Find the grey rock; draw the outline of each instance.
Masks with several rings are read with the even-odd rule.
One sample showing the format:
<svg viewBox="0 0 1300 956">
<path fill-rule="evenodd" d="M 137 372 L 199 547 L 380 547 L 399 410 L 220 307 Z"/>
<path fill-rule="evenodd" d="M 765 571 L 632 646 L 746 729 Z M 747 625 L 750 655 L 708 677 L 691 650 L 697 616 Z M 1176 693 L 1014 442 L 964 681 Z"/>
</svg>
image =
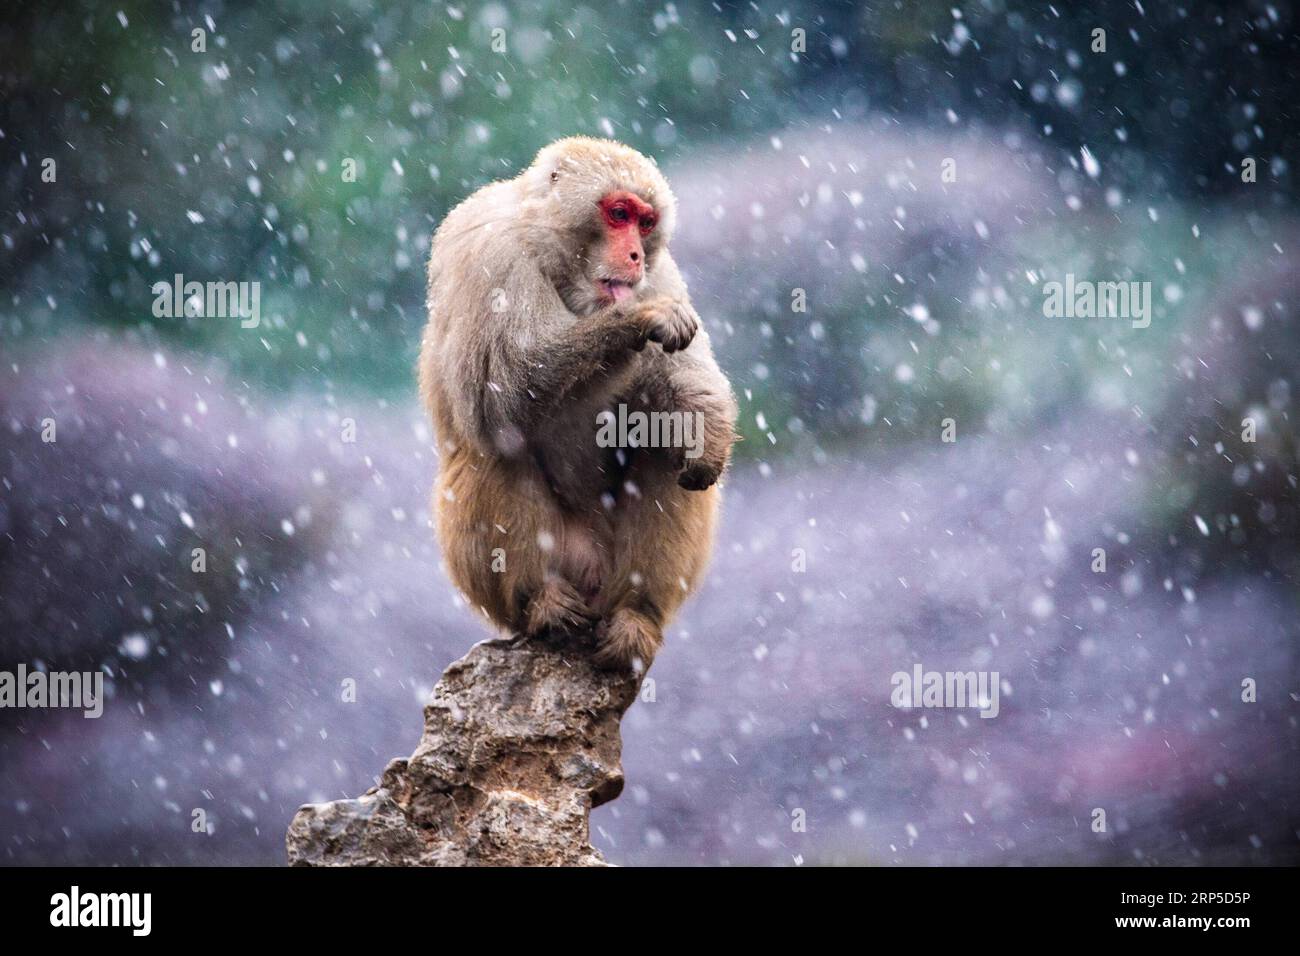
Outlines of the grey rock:
<svg viewBox="0 0 1300 956">
<path fill-rule="evenodd" d="M 589 841 L 589 810 L 616 798 L 622 790 L 620 719 L 636 696 L 638 681 L 633 675 L 599 670 L 591 664 L 591 648 L 583 641 L 547 642 L 514 639 L 482 642 L 445 671 L 425 709 L 424 735 L 411 758 L 390 761 L 378 783 L 359 798 L 302 806 L 291 822 L 286 840 L 290 864 L 305 866 L 605 865 L 604 859 Z"/>
</svg>

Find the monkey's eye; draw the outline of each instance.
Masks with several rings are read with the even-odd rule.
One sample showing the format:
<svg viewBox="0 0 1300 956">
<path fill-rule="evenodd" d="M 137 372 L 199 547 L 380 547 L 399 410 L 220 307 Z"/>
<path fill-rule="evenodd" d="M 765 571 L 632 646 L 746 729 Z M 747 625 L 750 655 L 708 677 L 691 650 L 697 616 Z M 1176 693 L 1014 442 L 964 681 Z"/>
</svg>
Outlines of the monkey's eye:
<svg viewBox="0 0 1300 956">
<path fill-rule="evenodd" d="M 645 215 L 640 218 L 639 225 L 640 231 L 644 234 L 649 234 L 655 227 L 657 223 L 657 218 L 653 215 Z"/>
<path fill-rule="evenodd" d="M 559 175 L 558 171 L 552 171 L 550 175 L 550 181 L 553 185 L 558 181 Z"/>
<path fill-rule="evenodd" d="M 629 221 L 629 215 L 627 209 L 621 206 L 615 206 L 610 211 L 610 216 L 613 221 L 622 223 Z"/>
</svg>

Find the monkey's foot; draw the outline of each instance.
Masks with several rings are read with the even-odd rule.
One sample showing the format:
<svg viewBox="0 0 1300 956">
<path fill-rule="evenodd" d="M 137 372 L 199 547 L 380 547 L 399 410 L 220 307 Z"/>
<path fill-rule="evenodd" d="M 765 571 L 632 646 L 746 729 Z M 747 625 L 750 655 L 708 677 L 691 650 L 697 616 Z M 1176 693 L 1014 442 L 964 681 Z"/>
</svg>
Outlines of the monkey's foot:
<svg viewBox="0 0 1300 956">
<path fill-rule="evenodd" d="M 571 634 L 592 628 L 599 616 L 589 607 L 575 588 L 562 578 L 553 576 L 547 578 L 527 605 L 525 634 L 531 637 L 557 632 Z"/>
<path fill-rule="evenodd" d="M 628 608 L 619 608 L 600 628 L 598 634 L 598 645 L 595 655 L 597 665 L 606 668 L 636 668 L 639 661 L 641 671 L 648 669 L 662 642 L 662 634 L 659 626 L 646 615 Z"/>
<path fill-rule="evenodd" d="M 701 460 L 688 462 L 678 476 L 677 482 L 679 486 L 687 490 L 698 491 L 704 490 L 716 483 L 721 473 L 721 468 L 715 464 Z"/>
</svg>

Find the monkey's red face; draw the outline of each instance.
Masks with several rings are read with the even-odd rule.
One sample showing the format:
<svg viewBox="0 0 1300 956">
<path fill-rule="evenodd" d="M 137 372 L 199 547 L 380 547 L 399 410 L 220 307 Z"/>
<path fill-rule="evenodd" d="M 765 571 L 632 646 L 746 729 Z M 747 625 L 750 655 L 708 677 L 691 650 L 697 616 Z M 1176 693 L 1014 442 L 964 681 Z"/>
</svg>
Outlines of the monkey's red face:
<svg viewBox="0 0 1300 956">
<path fill-rule="evenodd" d="M 604 196 L 598 203 L 603 229 L 603 253 L 600 258 L 596 280 L 601 300 L 615 302 L 624 301 L 633 295 L 634 287 L 642 281 L 646 266 L 645 241 L 657 226 L 658 216 L 654 208 L 631 192 L 619 191 Z"/>
</svg>

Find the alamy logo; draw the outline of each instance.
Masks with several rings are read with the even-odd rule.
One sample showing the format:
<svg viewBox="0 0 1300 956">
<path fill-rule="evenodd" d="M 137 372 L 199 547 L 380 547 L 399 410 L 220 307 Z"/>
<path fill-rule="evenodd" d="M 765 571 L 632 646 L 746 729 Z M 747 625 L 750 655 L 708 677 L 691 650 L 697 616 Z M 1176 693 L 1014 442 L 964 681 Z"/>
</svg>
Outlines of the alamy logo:
<svg viewBox="0 0 1300 956">
<path fill-rule="evenodd" d="M 1089 280 L 1076 280 L 1073 273 L 1067 273 L 1064 284 L 1054 280 L 1043 285 L 1044 300 L 1043 315 L 1050 318 L 1132 318 L 1132 328 L 1145 328 L 1150 325 L 1152 304 L 1151 285 L 1150 281 L 1108 282 L 1096 282 Z"/>
<path fill-rule="evenodd" d="M 16 672 L 0 671 L 0 708 L 81 708 L 86 718 L 99 718 L 103 711 L 103 672 L 50 672 L 34 670 L 29 673 L 25 664 L 19 663 Z"/>
<path fill-rule="evenodd" d="M 599 427 L 596 440 L 600 448 L 685 448 L 685 458 L 694 459 L 702 456 L 704 443 L 704 417 L 702 412 L 646 412 L 638 410 L 629 412 L 625 404 L 618 404 L 617 411 L 603 410 L 595 417 Z"/>
<path fill-rule="evenodd" d="M 915 664 L 911 673 L 902 671 L 896 672 L 891 677 L 892 686 L 891 703 L 895 708 L 910 709 L 914 707 L 931 708 L 979 708 L 981 718 L 994 718 L 999 714 L 1000 672 L 946 672 L 924 671 L 921 664 Z"/>
<path fill-rule="evenodd" d="M 56 893 L 51 898 L 50 925 L 54 927 L 130 927 L 136 937 L 148 936 L 151 931 L 151 893 L 81 893 L 77 885 L 73 885 L 68 893 Z"/>
<path fill-rule="evenodd" d="M 185 280 L 182 274 L 176 274 L 171 283 L 161 281 L 154 283 L 151 290 L 155 297 L 151 313 L 157 318 L 206 317 L 213 318 L 227 318 L 240 317 L 242 328 L 256 328 L 260 322 L 260 282 L 254 281 L 202 282 Z"/>
</svg>

